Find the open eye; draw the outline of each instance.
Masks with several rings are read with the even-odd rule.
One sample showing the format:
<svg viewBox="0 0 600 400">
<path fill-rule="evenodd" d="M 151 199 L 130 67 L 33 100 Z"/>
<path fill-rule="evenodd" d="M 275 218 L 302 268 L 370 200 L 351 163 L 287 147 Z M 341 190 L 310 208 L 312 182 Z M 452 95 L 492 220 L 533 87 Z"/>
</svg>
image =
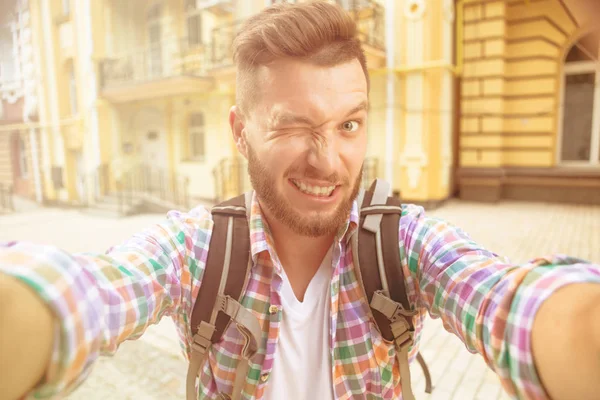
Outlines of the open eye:
<svg viewBox="0 0 600 400">
<path fill-rule="evenodd" d="M 354 132 L 359 129 L 360 125 L 359 121 L 354 120 L 350 120 L 345 122 L 341 125 L 342 129 L 347 132 Z"/>
</svg>

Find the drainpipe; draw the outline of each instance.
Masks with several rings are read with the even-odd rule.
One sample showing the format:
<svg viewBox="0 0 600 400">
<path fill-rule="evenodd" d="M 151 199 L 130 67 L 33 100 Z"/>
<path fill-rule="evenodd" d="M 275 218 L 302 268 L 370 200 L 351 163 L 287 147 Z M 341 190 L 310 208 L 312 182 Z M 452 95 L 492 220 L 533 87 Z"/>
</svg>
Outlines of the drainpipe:
<svg viewBox="0 0 600 400">
<path fill-rule="evenodd" d="M 395 74 L 393 70 L 395 61 L 394 57 L 395 53 L 394 44 L 394 31 L 395 25 L 394 18 L 394 6 L 395 0 L 386 0 L 385 5 L 385 35 L 387 80 L 386 89 L 386 130 L 385 141 L 386 145 L 385 162 L 385 178 L 390 184 L 393 191 L 394 185 L 393 180 L 394 166 L 394 116 L 395 94 Z"/>
</svg>

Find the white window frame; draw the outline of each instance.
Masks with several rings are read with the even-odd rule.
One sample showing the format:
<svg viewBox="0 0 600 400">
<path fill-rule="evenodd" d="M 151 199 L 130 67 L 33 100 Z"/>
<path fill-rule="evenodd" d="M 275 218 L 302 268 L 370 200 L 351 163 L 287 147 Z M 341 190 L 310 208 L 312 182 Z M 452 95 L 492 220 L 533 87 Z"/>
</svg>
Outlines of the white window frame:
<svg viewBox="0 0 600 400">
<path fill-rule="evenodd" d="M 559 132 L 557 144 L 556 161 L 557 165 L 573 167 L 588 167 L 600 168 L 600 67 L 600 43 L 596 55 L 599 61 L 586 61 L 566 63 L 566 57 L 576 43 L 583 37 L 591 32 L 587 32 L 577 38 L 568 49 L 564 57 L 561 75 L 561 80 L 559 116 Z M 565 109 L 564 105 L 566 88 L 566 80 L 567 76 L 582 73 L 595 73 L 595 78 L 594 99 L 592 123 L 592 129 L 590 145 L 590 159 L 587 161 L 566 161 L 562 160 L 562 150 L 564 135 L 564 127 Z"/>
</svg>

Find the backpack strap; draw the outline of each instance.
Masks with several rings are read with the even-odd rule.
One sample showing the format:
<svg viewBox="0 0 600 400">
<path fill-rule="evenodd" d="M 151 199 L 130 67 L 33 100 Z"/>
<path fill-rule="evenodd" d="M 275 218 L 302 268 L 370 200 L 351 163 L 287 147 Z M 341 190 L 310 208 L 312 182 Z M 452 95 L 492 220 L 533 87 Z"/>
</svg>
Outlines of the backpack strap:
<svg viewBox="0 0 600 400">
<path fill-rule="evenodd" d="M 391 187 L 387 182 L 377 179 L 366 192 L 360 193 L 358 197 L 360 210 L 359 225 L 357 233 L 353 235 L 352 242 L 355 271 L 371 309 L 379 331 L 385 339 L 394 342 L 396 349 L 396 355 L 401 377 L 403 400 L 414 400 L 411 383 L 408 359 L 408 349 L 413 344 L 414 336 L 413 316 L 418 313 L 411 310 L 406 291 L 405 282 L 400 256 L 398 233 L 400 217 L 402 212 L 402 205 L 399 199 L 388 196 Z M 423 368 L 426 379 L 426 392 L 431 393 L 431 381 L 429 372 L 423 359 L 418 354 L 417 359 Z"/>
<path fill-rule="evenodd" d="M 214 343 L 219 342 L 232 320 L 245 340 L 242 356 L 247 361 L 257 352 L 262 333 L 258 319 L 240 304 L 248 282 L 252 261 L 250 255 L 250 241 L 245 196 L 242 195 L 213 207 L 212 212 L 214 224 L 211 237 L 208 258 L 201 285 L 192 314 L 191 325 L 193 338 L 192 349 L 186 383 L 186 400 L 193 400 L 197 399 L 196 379 L 208 354 L 208 348 Z M 234 396 L 241 394 L 241 388 L 239 393 L 234 392 Z"/>
</svg>

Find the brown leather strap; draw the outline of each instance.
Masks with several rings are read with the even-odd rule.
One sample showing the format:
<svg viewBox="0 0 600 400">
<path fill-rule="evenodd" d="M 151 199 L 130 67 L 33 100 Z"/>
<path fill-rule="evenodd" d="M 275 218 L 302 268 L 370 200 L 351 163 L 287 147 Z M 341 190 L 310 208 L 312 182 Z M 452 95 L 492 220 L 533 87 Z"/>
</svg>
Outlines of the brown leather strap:
<svg viewBox="0 0 600 400">
<path fill-rule="evenodd" d="M 378 269 L 376 236 L 373 232 L 362 228 L 366 216 L 376 213 L 378 206 L 383 206 L 381 224 L 381 235 L 383 256 L 390 297 L 401 304 L 407 310 L 411 310 L 406 292 L 405 281 L 401 262 L 398 235 L 398 229 L 401 211 L 401 200 L 392 197 L 388 197 L 385 204 L 371 204 L 375 183 L 365 193 L 361 210 L 358 238 L 358 255 L 365 294 L 370 305 L 375 292 L 382 289 L 382 283 Z M 386 340 L 394 339 L 388 318 L 374 309 L 373 314 L 379 329 Z M 366 208 L 367 212 L 363 215 L 362 208 Z M 408 319 L 412 330 L 412 319 Z"/>
<path fill-rule="evenodd" d="M 409 377 L 407 354 L 408 347 L 412 342 L 412 334 L 414 327 L 412 318 L 417 311 L 411 311 L 406 289 L 400 254 L 398 232 L 402 209 L 402 204 L 399 198 L 388 197 L 383 205 L 372 201 L 377 182 L 375 180 L 368 191 L 361 193 L 360 216 L 358 233 L 353 239 L 353 245 L 358 251 L 358 256 L 354 254 L 355 262 L 359 264 L 356 271 L 357 277 L 364 291 L 379 330 L 385 339 L 392 341 L 396 338 L 392 328 L 400 323 L 405 324 L 406 331 L 396 339 L 396 346 L 408 333 L 406 344 L 397 349 L 397 356 L 402 376 Z M 377 255 L 377 233 L 373 232 L 373 227 L 363 228 L 364 221 L 368 215 L 382 215 L 379 230 L 386 281 L 388 288 L 387 292 L 382 291 L 383 286 L 379 271 Z M 431 376 L 422 355 L 418 352 L 417 359 L 423 370 L 426 381 L 426 392 L 431 393 L 432 387 Z M 403 385 L 403 396 L 410 399 L 413 395 L 410 383 Z M 384 298 L 386 304 L 379 304 Z M 401 317 L 403 321 L 395 319 Z M 392 319 L 397 322 L 391 323 Z"/>
<path fill-rule="evenodd" d="M 229 218 L 233 217 L 233 246 L 231 254 L 230 268 L 223 294 L 235 299 L 240 299 L 244 288 L 250 254 L 250 242 L 248 222 L 246 216 L 244 195 L 242 195 L 215 206 L 212 211 L 214 224 L 210 242 L 209 253 L 201 287 L 192 313 L 191 326 L 193 335 L 202 321 L 209 322 L 216 301 L 225 257 L 225 246 L 227 234 L 227 223 Z M 216 328 L 212 338 L 213 342 L 220 340 L 231 318 L 223 313 L 219 313 L 215 324 Z"/>
</svg>

